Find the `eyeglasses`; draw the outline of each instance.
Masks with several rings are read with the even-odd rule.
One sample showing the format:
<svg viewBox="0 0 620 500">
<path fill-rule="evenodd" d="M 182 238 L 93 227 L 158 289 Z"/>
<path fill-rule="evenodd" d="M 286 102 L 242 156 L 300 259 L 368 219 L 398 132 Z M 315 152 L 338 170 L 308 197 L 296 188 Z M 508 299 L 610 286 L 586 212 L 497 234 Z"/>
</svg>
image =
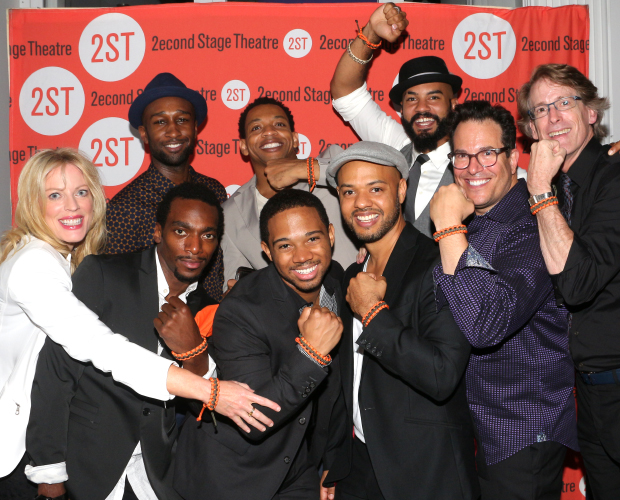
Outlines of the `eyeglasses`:
<svg viewBox="0 0 620 500">
<path fill-rule="evenodd" d="M 567 97 L 562 97 L 556 101 L 551 103 L 545 104 L 541 104 L 532 108 L 528 110 L 528 114 L 532 120 L 538 119 L 548 115 L 550 106 L 554 106 L 557 111 L 566 111 L 573 108 L 577 105 L 577 101 L 582 100 L 582 98 L 578 96 L 571 96 Z"/>
<path fill-rule="evenodd" d="M 468 168 L 471 158 L 475 157 L 480 165 L 486 168 L 494 166 L 496 164 L 499 154 L 513 149 L 509 147 L 502 147 L 504 148 L 489 149 L 483 150 L 473 154 L 462 152 L 450 153 L 446 156 L 452 161 L 454 168 L 460 170 Z"/>
</svg>

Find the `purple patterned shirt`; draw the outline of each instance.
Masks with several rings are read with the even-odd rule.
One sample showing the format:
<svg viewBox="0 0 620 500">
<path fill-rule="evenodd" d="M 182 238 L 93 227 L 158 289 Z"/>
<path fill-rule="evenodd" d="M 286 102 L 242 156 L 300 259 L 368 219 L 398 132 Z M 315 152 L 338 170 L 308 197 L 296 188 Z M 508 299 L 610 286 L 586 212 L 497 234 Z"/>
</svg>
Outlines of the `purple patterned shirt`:
<svg viewBox="0 0 620 500">
<path fill-rule="evenodd" d="M 552 285 L 542 256 L 536 219 L 530 213 L 527 201 L 528 193 L 525 181 L 520 180 L 498 204 L 482 216 L 475 216 L 468 226 L 468 248 L 461 257 L 453 276 L 444 274 L 441 264 L 434 269 L 438 310 L 448 304 L 457 323 L 473 347 L 466 374 L 468 400 L 488 466 L 497 463 L 536 442 L 553 441 L 578 450 L 574 394 L 574 368 L 569 354 L 567 314 L 566 309 L 556 306 Z"/>
</svg>

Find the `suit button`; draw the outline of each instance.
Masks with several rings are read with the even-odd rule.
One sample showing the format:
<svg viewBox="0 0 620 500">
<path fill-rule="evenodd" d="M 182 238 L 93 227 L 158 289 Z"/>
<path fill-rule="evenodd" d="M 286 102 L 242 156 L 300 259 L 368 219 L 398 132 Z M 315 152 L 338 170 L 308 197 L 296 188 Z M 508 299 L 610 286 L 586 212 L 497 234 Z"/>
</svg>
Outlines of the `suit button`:
<svg viewBox="0 0 620 500">
<path fill-rule="evenodd" d="M 149 416 L 151 412 L 152 411 L 148 408 L 144 408 L 143 411 L 143 415 L 145 416 Z"/>
<path fill-rule="evenodd" d="M 306 421 L 306 419 L 307 418 L 303 417 L 299 419 L 299 424 L 304 425 Z"/>
<path fill-rule="evenodd" d="M 378 351 L 376 355 L 378 357 L 380 357 L 382 353 L 382 351 Z"/>
<path fill-rule="evenodd" d="M 579 335 L 579 332 L 577 331 L 573 334 L 575 335 Z"/>
<path fill-rule="evenodd" d="M 376 348 L 373 348 L 371 351 L 372 354 L 376 354 Z"/>
<path fill-rule="evenodd" d="M 313 382 L 312 382 L 309 384 L 311 388 L 314 388 L 315 387 L 315 383 Z"/>
<path fill-rule="evenodd" d="M 302 393 L 302 398 L 305 398 L 309 395 L 307 393 Z"/>
<path fill-rule="evenodd" d="M 284 461 L 287 465 L 288 464 L 292 461 L 291 460 L 287 455 L 284 459 Z"/>
<path fill-rule="evenodd" d="M 305 393 L 310 393 L 311 391 L 311 389 L 307 387 L 305 390 Z"/>
</svg>

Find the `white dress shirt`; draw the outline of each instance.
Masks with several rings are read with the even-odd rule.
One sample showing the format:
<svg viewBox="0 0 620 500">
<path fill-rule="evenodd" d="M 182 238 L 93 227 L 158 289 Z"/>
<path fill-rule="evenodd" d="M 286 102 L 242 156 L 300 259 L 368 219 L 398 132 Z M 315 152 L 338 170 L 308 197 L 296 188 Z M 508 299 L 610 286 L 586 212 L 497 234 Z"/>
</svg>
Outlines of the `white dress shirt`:
<svg viewBox="0 0 620 500">
<path fill-rule="evenodd" d="M 30 236 L 0 266 L 0 427 L 0 478 L 11 473 L 25 453 L 25 437 L 30 411 L 30 396 L 38 355 L 47 335 L 64 348 L 71 357 L 80 361 L 89 362 L 104 372 L 110 372 L 115 379 L 145 396 L 165 401 L 172 398 L 166 388 L 167 375 L 172 361 L 160 357 L 114 333 L 98 319 L 96 315 L 71 293 L 70 262 L 48 244 Z M 135 370 L 135 366 L 142 366 L 142 370 Z"/>
<path fill-rule="evenodd" d="M 411 142 L 402 125 L 382 110 L 380 106 L 373 100 L 365 82 L 360 88 L 347 95 L 332 101 L 333 106 L 343 119 L 349 123 L 362 140 L 378 142 L 389 145 L 399 150 Z M 450 162 L 447 156 L 451 151 L 449 141 L 427 154 L 431 160 L 423 164 L 415 200 L 415 215 L 417 219 L 430 201 L 437 189 L 443 175 Z M 518 178 L 526 178 L 527 174 L 525 170 L 518 168 Z M 414 148 L 413 153 L 411 167 L 419 154 Z"/>
<path fill-rule="evenodd" d="M 364 349 L 356 343 L 363 331 L 363 326 L 360 320 L 354 317 L 353 322 L 352 342 L 354 366 L 353 391 L 353 420 L 355 435 L 359 440 L 365 443 L 365 440 L 359 404 L 359 393 L 364 355 Z M 363 272 L 367 271 L 368 258 L 363 266 Z"/>
</svg>

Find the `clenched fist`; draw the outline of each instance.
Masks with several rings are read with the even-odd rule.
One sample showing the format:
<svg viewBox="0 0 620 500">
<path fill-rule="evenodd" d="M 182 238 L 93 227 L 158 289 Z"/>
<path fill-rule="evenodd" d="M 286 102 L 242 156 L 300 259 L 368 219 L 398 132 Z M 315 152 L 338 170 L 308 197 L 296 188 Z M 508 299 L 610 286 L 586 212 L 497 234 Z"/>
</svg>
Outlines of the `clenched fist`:
<svg viewBox="0 0 620 500">
<path fill-rule="evenodd" d="M 347 291 L 346 299 L 354 313 L 362 317 L 378 302 L 384 299 L 387 288 L 387 280 L 382 276 L 376 276 L 372 273 L 360 272 L 357 276 L 351 279 Z"/>
<path fill-rule="evenodd" d="M 342 320 L 335 314 L 328 309 L 320 306 L 317 299 L 314 305 L 303 310 L 298 321 L 299 331 L 308 343 L 322 355 L 327 356 L 340 340 L 343 329 Z"/>
</svg>

